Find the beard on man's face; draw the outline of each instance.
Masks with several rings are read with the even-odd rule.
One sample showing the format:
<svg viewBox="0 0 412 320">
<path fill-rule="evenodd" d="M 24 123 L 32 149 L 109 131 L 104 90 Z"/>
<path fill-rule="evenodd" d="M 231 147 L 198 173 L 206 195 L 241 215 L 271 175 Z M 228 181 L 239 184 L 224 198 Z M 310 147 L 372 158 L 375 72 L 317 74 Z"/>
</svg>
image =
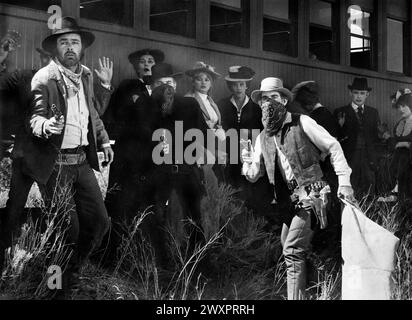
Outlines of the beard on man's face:
<svg viewBox="0 0 412 320">
<path fill-rule="evenodd" d="M 80 55 L 72 51 L 67 51 L 62 54 L 60 54 L 59 53 L 58 58 L 61 64 L 67 68 L 70 68 L 78 65 L 80 61 Z"/>
</svg>

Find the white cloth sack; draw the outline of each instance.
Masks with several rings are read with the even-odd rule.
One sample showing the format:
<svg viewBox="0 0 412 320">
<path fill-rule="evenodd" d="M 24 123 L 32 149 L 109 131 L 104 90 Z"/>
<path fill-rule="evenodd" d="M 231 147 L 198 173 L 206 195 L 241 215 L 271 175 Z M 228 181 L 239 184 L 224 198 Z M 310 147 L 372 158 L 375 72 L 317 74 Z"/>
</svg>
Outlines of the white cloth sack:
<svg viewBox="0 0 412 320">
<path fill-rule="evenodd" d="M 368 218 L 357 208 L 346 202 L 342 214 L 342 256 L 343 260 L 342 281 L 342 300 L 389 300 L 391 296 L 391 285 L 392 283 L 391 274 L 394 269 L 396 258 L 396 250 L 400 240 L 391 233 Z"/>
</svg>

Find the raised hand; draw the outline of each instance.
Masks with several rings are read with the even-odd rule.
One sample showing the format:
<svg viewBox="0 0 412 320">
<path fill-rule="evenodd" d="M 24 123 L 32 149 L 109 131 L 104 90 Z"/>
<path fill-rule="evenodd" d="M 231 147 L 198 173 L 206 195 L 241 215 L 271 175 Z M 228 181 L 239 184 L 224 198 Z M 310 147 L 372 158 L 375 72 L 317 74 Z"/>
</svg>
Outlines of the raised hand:
<svg viewBox="0 0 412 320">
<path fill-rule="evenodd" d="M 16 31 L 14 30 L 9 30 L 5 36 L 0 40 L 0 63 L 2 63 L 7 57 L 9 53 L 15 50 L 16 50 L 16 48 L 20 46 L 21 35 Z"/>
<path fill-rule="evenodd" d="M 106 85 L 110 85 L 113 75 L 113 62 L 109 58 L 103 57 L 103 59 L 99 58 L 99 70 L 95 69 L 95 72 L 102 84 Z"/>
</svg>

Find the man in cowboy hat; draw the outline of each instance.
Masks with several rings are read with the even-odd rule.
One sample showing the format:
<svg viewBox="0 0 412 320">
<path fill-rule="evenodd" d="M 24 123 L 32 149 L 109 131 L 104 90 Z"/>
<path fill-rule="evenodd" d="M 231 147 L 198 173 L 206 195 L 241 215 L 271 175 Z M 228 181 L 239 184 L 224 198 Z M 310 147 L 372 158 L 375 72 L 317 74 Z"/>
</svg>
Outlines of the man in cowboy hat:
<svg viewBox="0 0 412 320">
<path fill-rule="evenodd" d="M 111 138 L 117 141 L 121 135 L 131 127 L 136 119 L 133 116 L 134 111 L 138 108 L 141 102 L 140 98 L 148 97 L 151 93 L 152 73 L 152 67 L 157 63 L 163 62 L 165 57 L 162 50 L 146 48 L 129 54 L 128 59 L 132 65 L 136 73 L 137 78 L 123 80 L 112 96 L 109 107 L 104 117 L 104 121 Z"/>
<path fill-rule="evenodd" d="M 350 180 L 351 170 L 347 164 L 340 145 L 327 131 L 308 116 L 288 113 L 285 106 L 292 94 L 288 89 L 284 88 L 281 80 L 276 78 L 267 78 L 262 81 L 260 90 L 252 92 L 252 99 L 261 106 L 264 129 L 256 140 L 254 150 L 249 153 L 245 149 L 242 153 L 243 167 L 242 171 L 250 182 L 255 182 L 266 173 L 275 190 L 275 196 L 274 203 L 282 203 L 283 217 L 284 223 L 281 238 L 287 269 L 288 299 L 300 299 L 304 297 L 306 282 L 306 256 L 310 248 L 310 244 L 313 234 L 313 224 L 318 216 L 315 206 L 316 194 L 326 185 L 323 179 L 323 174 L 319 164 L 322 154 L 331 156 L 331 161 L 339 180 L 339 194 L 350 201 L 354 201 Z"/>
<path fill-rule="evenodd" d="M 110 71 L 113 67 L 107 59 L 103 59 L 104 69 L 96 72 L 102 82 L 101 99 L 94 95 L 92 72 L 80 62 L 83 52 L 94 42 L 94 34 L 81 29 L 74 18 L 63 16 L 61 29 L 56 29 L 42 43 L 42 47 L 53 55 L 53 59 L 47 66 L 36 73 L 32 81 L 32 91 L 33 97 L 29 120 L 32 137 L 26 142 L 22 169 L 39 184 L 46 205 L 57 209 L 59 214 L 67 214 L 69 225 L 65 239 L 72 253 L 63 277 L 63 292 L 65 297 L 78 282 L 78 271 L 93 250 L 99 245 L 109 226 L 109 221 L 100 189 L 92 169 L 99 170 L 97 150 L 102 149 L 107 165 L 113 161 L 114 154 L 110 146 L 109 138 L 97 112 L 99 101 L 106 102 L 110 97 Z"/>
<path fill-rule="evenodd" d="M 349 164 L 353 171 L 352 178 L 352 184 L 355 190 L 358 195 L 364 195 L 370 192 L 375 193 L 375 176 L 377 169 L 377 163 L 375 146 L 378 141 L 378 134 L 379 116 L 378 112 L 375 108 L 365 105 L 372 89 L 368 86 L 368 82 L 366 78 L 354 78 L 353 84 L 348 86 L 350 96 L 352 101 L 349 105 L 336 109 L 334 114 L 339 123 L 339 127 L 338 138 L 341 144 Z"/>
</svg>

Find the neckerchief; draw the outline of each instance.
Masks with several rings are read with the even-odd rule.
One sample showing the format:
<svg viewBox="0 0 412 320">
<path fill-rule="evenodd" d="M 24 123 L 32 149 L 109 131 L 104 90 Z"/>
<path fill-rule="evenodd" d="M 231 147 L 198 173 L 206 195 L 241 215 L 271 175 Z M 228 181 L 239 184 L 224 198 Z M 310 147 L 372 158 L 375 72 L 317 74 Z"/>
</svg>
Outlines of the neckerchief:
<svg viewBox="0 0 412 320">
<path fill-rule="evenodd" d="M 76 95 L 80 90 L 81 81 L 81 77 L 83 72 L 83 66 L 79 63 L 77 68 L 78 72 L 74 72 L 67 68 L 62 65 L 58 59 L 55 59 L 55 61 L 59 70 L 69 81 L 67 82 L 65 81 L 67 89 L 68 95 L 68 97 L 72 97 Z"/>
<path fill-rule="evenodd" d="M 262 104 L 262 123 L 268 136 L 271 137 L 277 133 L 281 127 L 283 123 L 287 113 L 285 106 L 281 103 L 274 100 L 270 101 Z"/>
</svg>

